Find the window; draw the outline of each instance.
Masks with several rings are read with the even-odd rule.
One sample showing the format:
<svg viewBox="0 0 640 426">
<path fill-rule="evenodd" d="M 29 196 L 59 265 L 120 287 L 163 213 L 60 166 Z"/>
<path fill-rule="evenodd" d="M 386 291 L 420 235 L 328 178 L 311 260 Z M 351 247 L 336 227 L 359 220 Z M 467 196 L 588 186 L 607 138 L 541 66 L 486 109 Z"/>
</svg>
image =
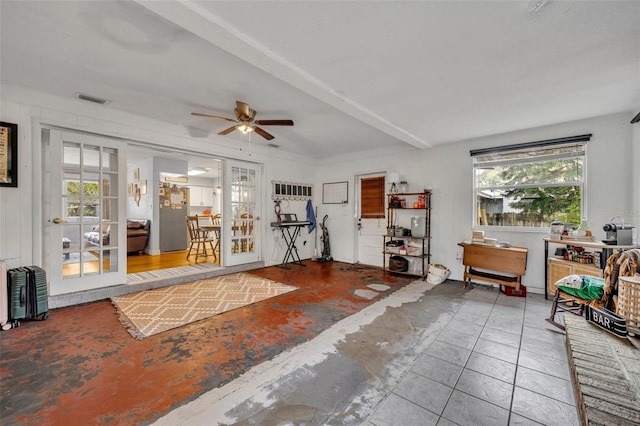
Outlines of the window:
<svg viewBox="0 0 640 426">
<path fill-rule="evenodd" d="M 572 224 L 580 224 L 585 208 L 585 161 L 586 143 L 592 135 L 582 135 L 573 137 L 515 145 L 499 148 L 472 151 L 474 174 L 474 226 L 524 227 L 535 228 L 549 227 L 552 221 L 557 220 Z"/>
<path fill-rule="evenodd" d="M 66 204 L 67 217 L 77 217 L 81 216 L 88 217 L 97 217 L 98 213 L 97 208 L 99 191 L 98 182 L 89 182 L 85 181 L 83 185 L 83 190 L 81 191 L 80 181 L 65 179 L 65 184 L 67 197 L 65 198 Z"/>
<path fill-rule="evenodd" d="M 361 218 L 365 219 L 376 218 L 384 218 L 385 216 L 384 210 L 385 206 L 385 179 L 383 175 L 379 177 L 365 178 L 361 178 L 361 198 L 360 202 L 361 208 Z"/>
</svg>

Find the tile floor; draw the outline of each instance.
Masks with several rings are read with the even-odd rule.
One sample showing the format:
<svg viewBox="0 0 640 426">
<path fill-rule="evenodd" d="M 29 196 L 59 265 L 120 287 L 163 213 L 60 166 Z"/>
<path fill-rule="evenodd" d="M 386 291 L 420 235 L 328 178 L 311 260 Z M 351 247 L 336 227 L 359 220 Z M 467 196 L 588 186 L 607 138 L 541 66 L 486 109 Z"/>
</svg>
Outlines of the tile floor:
<svg viewBox="0 0 640 426">
<path fill-rule="evenodd" d="M 578 425 L 578 420 L 564 342 L 564 334 L 543 320 L 548 316 L 551 302 L 540 295 L 530 294 L 527 298 L 507 297 L 495 287 L 479 285 L 463 290 L 461 282 L 449 281 L 434 287 L 419 280 L 343 320 L 316 338 L 260 366 L 233 382 L 175 410 L 157 421 L 157 425 L 241 424 L 284 425 L 364 424 L 370 426 L 397 425 Z"/>
<path fill-rule="evenodd" d="M 473 425 L 526 425 L 530 424 L 577 425 L 578 421 L 563 335 L 557 332 L 541 320 L 550 310 L 542 296 L 530 295 L 524 301 L 499 294 L 494 300 L 467 300 L 424 351 L 420 354 L 402 379 L 369 419 L 370 423 L 377 426 L 402 424 Z"/>
</svg>

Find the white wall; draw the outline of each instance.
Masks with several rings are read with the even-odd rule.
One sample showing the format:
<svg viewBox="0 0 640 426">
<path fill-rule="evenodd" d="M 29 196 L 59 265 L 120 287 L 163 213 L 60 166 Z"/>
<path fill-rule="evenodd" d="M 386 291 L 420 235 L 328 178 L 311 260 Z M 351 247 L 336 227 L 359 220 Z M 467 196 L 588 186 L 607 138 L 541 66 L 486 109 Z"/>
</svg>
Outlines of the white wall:
<svg viewBox="0 0 640 426">
<path fill-rule="evenodd" d="M 86 103 L 73 98 L 63 98 L 15 86 L 1 85 L 0 115 L 3 121 L 18 124 L 19 154 L 18 188 L 0 188 L 0 258 L 7 260 L 8 268 L 33 264 L 42 265 L 42 236 L 44 219 L 41 210 L 41 184 L 40 133 L 41 123 L 110 136 L 222 158 L 230 158 L 264 164 L 263 216 L 270 218 L 273 214 L 273 205 L 271 201 L 271 180 L 283 180 L 313 183 L 315 174 L 315 160 L 281 151 L 256 143 L 248 145 L 230 136 L 222 138 L 215 135 L 199 139 L 190 136 L 188 129 L 181 126 L 164 123 L 101 106 Z M 269 220 L 263 220 L 260 229 L 263 235 L 264 260 L 267 265 L 280 263 L 282 256 L 271 262 L 271 253 L 277 252 L 278 241 L 273 239 Z M 150 193 L 146 198 L 157 199 L 157 179 L 147 177 Z M 299 250 L 302 257 L 311 257 L 305 250 Z M 152 225 L 157 222 L 157 217 L 152 219 Z"/>
<path fill-rule="evenodd" d="M 380 170 L 394 171 L 405 177 L 410 186 L 410 191 L 426 187 L 432 188 L 432 262 L 446 264 L 452 271 L 451 279 L 462 279 L 463 269 L 460 261 L 456 261 L 456 253 L 461 250 L 457 243 L 470 238 L 473 220 L 472 203 L 472 165 L 469 150 L 590 133 L 594 135 L 588 145 L 587 170 L 587 207 L 586 216 L 597 240 L 606 236 L 601 227 L 615 215 L 634 216 L 634 225 L 640 226 L 638 215 L 632 215 L 632 195 L 640 190 L 640 181 L 632 178 L 632 140 L 630 120 L 630 112 L 589 119 L 447 144 L 423 151 L 411 150 L 393 153 L 363 153 L 361 158 L 336 159 L 320 162 L 318 166 L 318 182 L 345 180 L 353 182 L 353 176 L 367 171 Z M 523 282 L 531 292 L 543 293 L 544 289 L 544 247 L 543 238 L 549 234 L 547 229 L 539 232 L 503 232 L 487 231 L 487 236 L 510 242 L 514 245 L 527 247 L 529 251 L 527 270 Z M 351 197 L 348 208 L 326 206 L 333 218 L 332 248 L 335 259 L 351 262 L 356 232 L 352 228 L 355 200 Z"/>
<path fill-rule="evenodd" d="M 293 182 L 301 184 L 314 184 L 316 170 L 315 163 L 312 167 L 307 163 L 293 162 L 282 159 L 273 159 L 265 168 L 265 182 L 266 188 L 264 192 L 263 207 L 263 214 L 261 218 L 262 225 L 267 231 L 264 239 L 265 251 L 265 263 L 271 265 L 281 263 L 285 255 L 286 245 L 278 228 L 271 228 L 270 223 L 277 221 L 274 209 L 274 202 L 271 197 L 272 180 L 278 181 Z M 296 246 L 301 259 L 309 259 L 313 254 L 315 232 L 309 235 L 308 228 L 304 227 L 300 231 Z M 281 213 L 295 213 L 299 220 L 306 220 L 306 201 L 292 200 L 288 201 L 284 200 L 281 204 Z M 317 185 L 313 186 L 313 202 L 314 207 L 321 200 Z"/>
<path fill-rule="evenodd" d="M 0 188 L 0 258 L 8 259 L 8 267 L 42 263 L 42 226 L 45 220 L 40 211 L 41 194 L 40 139 L 39 131 L 41 122 L 187 150 L 224 158 L 232 158 L 264 164 L 264 184 L 262 222 L 264 262 L 268 265 L 280 263 L 285 245 L 268 224 L 275 219 L 271 197 L 271 180 L 279 180 L 314 184 L 314 205 L 318 207 L 318 220 L 328 213 L 332 254 L 335 260 L 354 262 L 356 237 L 354 212 L 355 200 L 354 176 L 383 171 L 398 171 L 409 183 L 411 190 L 426 186 L 433 188 L 432 235 L 432 262 L 445 264 L 452 269 L 452 279 L 462 279 L 462 265 L 455 260 L 459 242 L 470 237 L 472 222 L 472 187 L 470 149 L 483 148 L 588 133 L 594 134 L 588 145 L 587 216 L 597 239 L 605 237 L 601 227 L 615 215 L 622 215 L 636 226 L 640 226 L 638 202 L 640 186 L 637 176 L 639 131 L 628 123 L 634 114 L 624 113 L 464 141 L 419 151 L 409 147 L 400 152 L 370 151 L 325 160 L 316 164 L 315 160 L 270 149 L 257 144 L 240 149 L 238 141 L 231 138 L 210 137 L 201 139 L 190 137 L 187 129 L 71 99 L 56 97 L 22 88 L 2 86 L 1 116 L 3 121 L 19 124 L 19 188 Z M 542 292 L 544 288 L 543 233 L 504 233 L 490 232 L 490 236 L 529 248 L 528 270 L 523 282 L 533 292 Z M 349 181 L 349 203 L 345 205 L 322 205 L 322 182 Z M 304 229 L 297 247 L 302 258 L 309 258 L 313 253 L 313 238 Z M 305 217 L 305 202 L 297 201 L 282 209 Z"/>
<path fill-rule="evenodd" d="M 154 185 L 154 180 L 153 159 L 152 158 L 133 164 L 127 164 L 126 184 L 133 183 L 133 169 L 139 169 L 141 182 L 147 180 L 147 193 L 140 197 L 139 205 L 136 204 L 134 196 L 127 196 L 127 218 L 144 219 L 152 220 L 151 227 L 154 223 L 153 218 L 154 201 L 157 199 L 154 195 L 154 191 L 157 191 L 157 185 Z M 154 247 L 151 243 L 151 238 L 157 234 L 150 227 L 150 238 L 145 249 L 147 253 L 153 252 L 152 248 Z M 156 236 L 155 241 L 158 241 Z"/>
</svg>

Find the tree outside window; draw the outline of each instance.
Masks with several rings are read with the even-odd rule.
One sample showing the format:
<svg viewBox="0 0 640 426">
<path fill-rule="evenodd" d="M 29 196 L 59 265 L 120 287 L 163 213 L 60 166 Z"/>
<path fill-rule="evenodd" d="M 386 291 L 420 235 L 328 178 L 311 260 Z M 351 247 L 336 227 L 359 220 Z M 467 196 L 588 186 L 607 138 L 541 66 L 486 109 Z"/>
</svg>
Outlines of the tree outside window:
<svg viewBox="0 0 640 426">
<path fill-rule="evenodd" d="M 517 151 L 493 152 L 489 154 L 474 156 L 474 187 L 476 215 L 474 225 L 479 226 L 530 227 L 536 228 L 548 227 L 552 221 L 558 220 L 564 223 L 579 224 L 583 218 L 585 161 L 585 143 L 574 144 L 562 146 L 546 146 Z"/>
<path fill-rule="evenodd" d="M 66 203 L 67 217 L 77 217 L 81 216 L 88 217 L 98 217 L 99 190 L 98 182 L 93 181 L 85 182 L 81 185 L 79 181 L 75 180 L 66 180 L 65 183 L 67 197 L 66 198 Z"/>
</svg>

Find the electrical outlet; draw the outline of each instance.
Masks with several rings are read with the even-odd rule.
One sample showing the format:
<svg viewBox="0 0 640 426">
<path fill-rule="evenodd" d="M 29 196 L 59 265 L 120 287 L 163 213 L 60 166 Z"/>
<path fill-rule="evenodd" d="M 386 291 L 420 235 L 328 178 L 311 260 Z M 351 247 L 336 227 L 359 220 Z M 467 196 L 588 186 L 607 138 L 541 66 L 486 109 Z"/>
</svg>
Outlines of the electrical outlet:
<svg viewBox="0 0 640 426">
<path fill-rule="evenodd" d="M 457 251 L 459 252 L 456 253 L 456 260 L 461 261 L 462 259 L 462 252 Z"/>
</svg>

